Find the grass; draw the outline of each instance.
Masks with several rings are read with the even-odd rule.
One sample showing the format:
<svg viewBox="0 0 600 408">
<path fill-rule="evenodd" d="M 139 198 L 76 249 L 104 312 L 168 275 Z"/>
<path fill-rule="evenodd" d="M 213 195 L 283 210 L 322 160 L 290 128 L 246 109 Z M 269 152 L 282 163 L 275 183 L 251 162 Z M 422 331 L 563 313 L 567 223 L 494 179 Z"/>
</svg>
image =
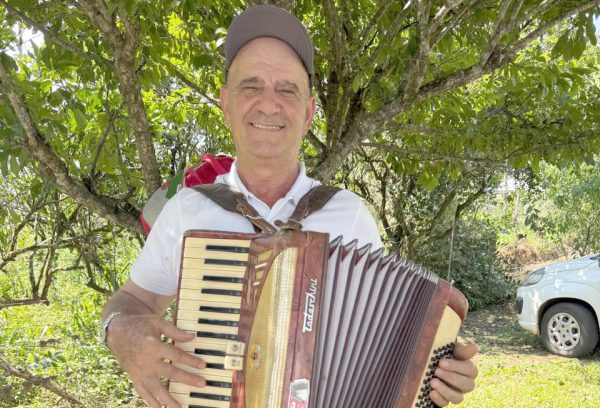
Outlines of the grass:
<svg viewBox="0 0 600 408">
<path fill-rule="evenodd" d="M 110 408 L 142 406 L 132 390 L 126 376 L 121 373 L 110 353 L 96 342 L 96 330 L 103 298 L 65 278 L 56 285 L 59 290 L 52 295 L 50 306 L 39 305 L 0 310 L 0 354 L 12 364 L 44 377 L 50 377 L 59 385 L 83 401 L 86 407 Z M 480 372 L 475 391 L 467 395 L 464 403 L 455 406 L 462 408 L 527 408 L 600 407 L 600 353 L 581 359 L 568 359 L 552 355 L 545 350 L 539 338 L 523 330 L 518 326 L 512 304 L 490 307 L 470 313 L 463 327 L 460 338 L 464 342 L 475 342 L 481 349 L 475 360 Z M 70 406 L 57 396 L 20 380 L 4 376 L 0 373 L 0 408 L 11 407 L 45 408 Z M 0 286 L 14 284 L 0 274 Z"/>
<path fill-rule="evenodd" d="M 541 342 L 540 338 L 520 328 L 517 322 L 516 313 L 510 304 L 494 306 L 469 314 L 461 332 L 461 341 L 466 342 L 475 342 L 480 348 L 480 352 L 475 359 L 479 372 L 476 390 L 466 396 L 464 402 L 455 406 L 463 408 L 500 407 L 505 408 L 542 408 L 546 407 L 559 408 L 566 407 L 591 408 L 600 406 L 600 355 L 598 351 L 591 356 L 579 359 L 569 359 L 553 355 L 546 351 Z"/>
</svg>

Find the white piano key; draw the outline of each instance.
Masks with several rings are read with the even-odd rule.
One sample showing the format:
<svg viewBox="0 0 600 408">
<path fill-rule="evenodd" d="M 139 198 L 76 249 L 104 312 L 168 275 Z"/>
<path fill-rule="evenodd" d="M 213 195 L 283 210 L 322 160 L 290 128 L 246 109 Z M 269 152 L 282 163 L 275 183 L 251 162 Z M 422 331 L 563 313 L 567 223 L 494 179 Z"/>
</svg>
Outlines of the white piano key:
<svg viewBox="0 0 600 408">
<path fill-rule="evenodd" d="M 210 307 L 216 307 L 226 309 L 237 309 L 239 310 L 241 302 L 220 302 L 208 301 L 204 299 L 200 300 L 196 298 L 194 299 L 180 299 L 178 305 L 178 314 L 180 310 L 187 310 L 200 311 L 201 306 Z M 224 313 L 214 312 L 227 316 L 232 313 Z"/>
<path fill-rule="evenodd" d="M 185 247 L 205 247 L 208 245 L 226 246 L 239 247 L 250 248 L 251 240 L 220 239 L 216 238 L 209 238 L 189 237 L 185 237 Z"/>
<path fill-rule="evenodd" d="M 238 283 L 215 281 L 195 279 L 189 279 L 186 277 L 182 277 L 181 284 L 181 288 L 190 289 L 209 289 L 228 290 L 237 291 L 241 292 L 243 287 L 243 283 Z"/>
</svg>

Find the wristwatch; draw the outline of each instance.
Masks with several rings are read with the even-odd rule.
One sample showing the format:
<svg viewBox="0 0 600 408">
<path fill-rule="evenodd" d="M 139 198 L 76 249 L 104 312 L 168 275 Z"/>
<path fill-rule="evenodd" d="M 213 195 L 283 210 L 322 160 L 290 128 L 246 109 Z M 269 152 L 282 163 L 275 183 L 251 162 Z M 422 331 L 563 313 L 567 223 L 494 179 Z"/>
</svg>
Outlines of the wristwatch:
<svg viewBox="0 0 600 408">
<path fill-rule="evenodd" d="M 106 344 L 106 339 L 109 326 L 113 319 L 119 315 L 121 315 L 121 312 L 116 311 L 111 313 L 108 316 L 102 323 L 99 339 L 101 344 Z"/>
</svg>

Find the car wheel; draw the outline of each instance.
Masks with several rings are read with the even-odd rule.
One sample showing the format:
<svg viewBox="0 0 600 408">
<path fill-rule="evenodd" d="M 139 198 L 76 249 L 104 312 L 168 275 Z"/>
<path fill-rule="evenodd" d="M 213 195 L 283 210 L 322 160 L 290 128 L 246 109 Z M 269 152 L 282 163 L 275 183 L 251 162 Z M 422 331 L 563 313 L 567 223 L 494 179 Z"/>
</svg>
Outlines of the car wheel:
<svg viewBox="0 0 600 408">
<path fill-rule="evenodd" d="M 594 349 L 598 342 L 598 325 L 592 313 L 585 307 L 581 305 L 573 303 L 559 303 L 550 307 L 544 314 L 541 323 L 540 331 L 544 344 L 549 351 L 555 354 L 567 357 L 580 357 L 590 354 Z"/>
</svg>

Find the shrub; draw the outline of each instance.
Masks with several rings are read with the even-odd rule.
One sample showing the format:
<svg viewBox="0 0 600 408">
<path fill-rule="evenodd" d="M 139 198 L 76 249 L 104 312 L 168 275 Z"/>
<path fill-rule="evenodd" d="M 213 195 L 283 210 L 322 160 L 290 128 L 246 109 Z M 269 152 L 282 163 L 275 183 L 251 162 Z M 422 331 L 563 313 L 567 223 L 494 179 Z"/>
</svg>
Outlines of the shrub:
<svg viewBox="0 0 600 408">
<path fill-rule="evenodd" d="M 474 310 L 489 304 L 504 302 L 514 295 L 516 288 L 516 284 L 510 276 L 516 270 L 516 265 L 499 257 L 497 253 L 497 237 L 495 232 L 486 221 L 478 220 L 468 220 L 458 226 L 452 245 L 452 258 L 450 254 L 451 238 L 441 241 L 437 241 L 428 248 L 424 249 L 425 253 L 420 256 L 419 262 L 428 267 L 444 278 L 454 282 L 455 286 L 462 291 L 468 299 L 470 309 Z M 449 261 L 452 264 L 448 272 Z"/>
</svg>

